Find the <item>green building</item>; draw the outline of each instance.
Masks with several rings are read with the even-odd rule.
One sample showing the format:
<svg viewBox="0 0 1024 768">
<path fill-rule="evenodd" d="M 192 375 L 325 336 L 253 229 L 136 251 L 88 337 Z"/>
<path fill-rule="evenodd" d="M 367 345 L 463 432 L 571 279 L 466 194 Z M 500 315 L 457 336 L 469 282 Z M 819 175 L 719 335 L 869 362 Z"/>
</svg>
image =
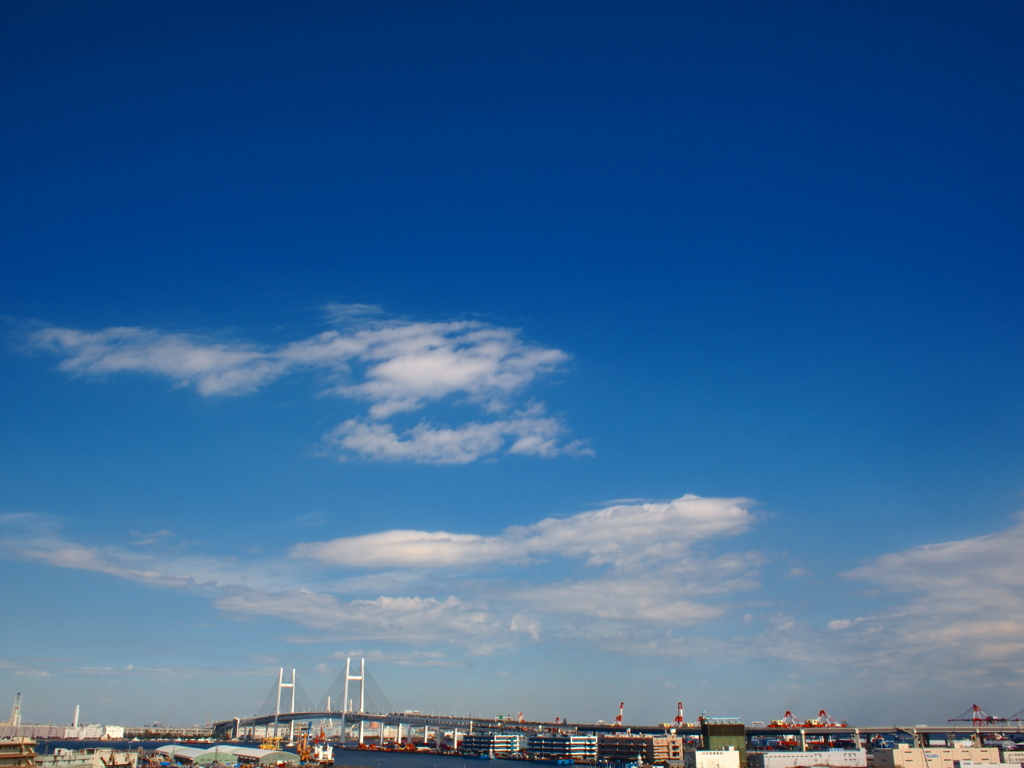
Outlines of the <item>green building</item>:
<svg viewBox="0 0 1024 768">
<path fill-rule="evenodd" d="M 740 753 L 740 764 L 742 768 L 746 768 L 747 764 L 746 736 L 745 725 L 741 723 L 716 723 L 705 720 L 702 724 L 702 748 L 709 750 L 725 750 L 731 747 Z"/>
</svg>

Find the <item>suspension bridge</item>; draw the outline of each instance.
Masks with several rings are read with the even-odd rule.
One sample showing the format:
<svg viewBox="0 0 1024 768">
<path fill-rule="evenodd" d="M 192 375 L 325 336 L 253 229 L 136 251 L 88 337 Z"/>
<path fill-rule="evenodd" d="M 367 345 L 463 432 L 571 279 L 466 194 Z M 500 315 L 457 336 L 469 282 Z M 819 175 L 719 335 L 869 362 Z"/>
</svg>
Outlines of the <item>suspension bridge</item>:
<svg viewBox="0 0 1024 768">
<path fill-rule="evenodd" d="M 554 722 L 525 720 L 520 712 L 519 719 L 427 714 L 417 711 L 396 711 L 372 677 L 366 672 L 364 659 L 358 659 L 358 670 L 354 669 L 353 659 L 348 658 L 345 669 L 315 707 L 298 681 L 294 668 L 288 681 L 282 668 L 258 714 L 213 723 L 213 737 L 219 739 L 255 739 L 259 736 L 286 735 L 293 741 L 297 724 L 320 722 L 344 735 L 350 726 L 355 726 L 359 744 L 363 744 L 368 738 L 378 737 L 383 741 L 386 728 L 401 743 L 404 734 L 411 737 L 414 729 L 422 730 L 422 739 L 425 743 L 431 730 L 438 742 L 446 732 L 467 734 L 483 730 L 499 730 L 512 726 L 525 731 L 538 731 L 555 727 L 568 730 L 649 733 L 666 733 L 666 724 L 654 726 L 622 726 L 621 709 L 615 724 L 574 724 L 558 719 Z M 700 735 L 700 727 L 681 723 L 681 712 L 671 730 L 682 735 Z"/>
<path fill-rule="evenodd" d="M 340 734 L 345 734 L 349 725 L 356 726 L 360 745 L 374 730 L 383 735 L 384 728 L 397 729 L 400 741 L 403 727 L 409 735 L 413 728 L 433 730 L 437 733 L 454 730 L 468 731 L 476 720 L 469 716 L 425 715 L 419 712 L 396 712 L 378 685 L 366 671 L 364 659 L 358 659 L 358 669 L 354 669 L 353 659 L 348 658 L 344 670 L 318 704 L 314 706 L 292 670 L 290 679 L 285 680 L 285 669 L 281 669 L 263 705 L 256 715 L 213 723 L 214 738 L 255 739 L 257 734 L 279 736 L 285 728 L 290 741 L 294 739 L 296 723 L 327 722 L 330 727 L 338 726 Z"/>
<path fill-rule="evenodd" d="M 625 725 L 622 721 L 622 704 L 614 723 L 571 723 L 564 720 L 546 721 L 525 720 L 520 712 L 519 719 L 427 714 L 417 711 L 396 711 L 366 669 L 364 659 L 358 659 L 358 669 L 349 657 L 344 669 L 318 704 L 314 705 L 298 681 L 294 668 L 288 681 L 282 668 L 259 712 L 253 715 L 213 723 L 213 735 L 215 739 L 249 740 L 269 736 L 282 736 L 294 741 L 298 724 L 306 723 L 311 731 L 315 722 L 335 730 L 343 741 L 353 729 L 360 745 L 373 738 L 385 739 L 385 729 L 396 743 L 413 738 L 414 730 L 422 730 L 422 742 L 427 742 L 430 731 L 439 743 L 445 733 L 465 734 L 486 730 L 500 730 L 512 727 L 525 731 L 558 730 L 596 733 L 673 734 L 690 738 L 700 737 L 704 723 L 740 723 L 737 718 L 714 718 L 702 713 L 699 724 L 683 722 L 681 702 L 674 721 L 651 725 Z M 938 726 L 912 725 L 852 726 L 829 717 L 823 710 L 817 720 L 800 722 L 787 711 L 785 718 L 767 725 L 756 723 L 744 728 L 747 740 L 788 735 L 798 748 L 806 750 L 809 744 L 842 740 L 857 748 L 868 745 L 874 738 L 911 739 L 919 746 L 924 746 L 931 737 L 941 735 L 967 737 L 980 747 L 985 737 L 1024 734 L 1024 709 L 1010 718 L 992 717 L 975 705 L 960 716 Z"/>
</svg>

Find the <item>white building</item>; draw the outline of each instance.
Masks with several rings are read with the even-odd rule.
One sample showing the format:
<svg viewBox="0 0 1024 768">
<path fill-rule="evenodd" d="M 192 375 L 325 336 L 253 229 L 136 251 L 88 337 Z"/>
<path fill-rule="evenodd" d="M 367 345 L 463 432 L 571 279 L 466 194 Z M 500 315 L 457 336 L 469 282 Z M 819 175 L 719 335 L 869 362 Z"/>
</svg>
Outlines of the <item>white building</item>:
<svg viewBox="0 0 1024 768">
<path fill-rule="evenodd" d="M 839 750 L 795 752 L 753 753 L 748 754 L 748 768 L 808 768 L 812 766 L 829 766 L 833 768 L 867 768 L 867 754 L 865 749 L 857 750 Z"/>
<path fill-rule="evenodd" d="M 740 752 L 732 747 L 724 750 L 687 750 L 683 752 L 685 768 L 740 768 Z"/>
<path fill-rule="evenodd" d="M 597 761 L 597 736 L 565 733 L 539 733 L 529 736 L 525 750 L 530 757 L 541 759 L 570 759 L 590 762 Z"/>
<path fill-rule="evenodd" d="M 460 744 L 460 750 L 466 753 L 488 755 L 508 755 L 519 752 L 522 744 L 525 740 L 525 736 L 521 734 L 485 732 L 465 735 Z"/>
<path fill-rule="evenodd" d="M 96 740 L 103 738 L 104 730 L 104 726 L 99 724 L 88 724 L 90 725 L 71 726 L 66 729 L 64 738 L 69 739 Z"/>
<path fill-rule="evenodd" d="M 933 747 L 917 748 L 902 744 L 894 749 L 882 749 L 873 751 L 873 768 L 956 768 L 956 764 L 965 762 L 986 763 L 1000 763 L 999 749 L 994 747 L 962 747 L 940 748 Z"/>
</svg>

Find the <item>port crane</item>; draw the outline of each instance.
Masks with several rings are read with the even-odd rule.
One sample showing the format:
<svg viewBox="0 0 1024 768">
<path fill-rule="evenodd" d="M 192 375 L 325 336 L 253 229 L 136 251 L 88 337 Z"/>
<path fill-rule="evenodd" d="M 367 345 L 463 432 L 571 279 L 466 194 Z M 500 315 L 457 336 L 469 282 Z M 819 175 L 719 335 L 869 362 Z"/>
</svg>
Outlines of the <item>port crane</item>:
<svg viewBox="0 0 1024 768">
<path fill-rule="evenodd" d="M 843 727 L 847 726 L 847 722 L 837 720 L 829 715 L 824 709 L 821 709 L 817 718 L 809 723 L 817 727 Z"/>
<path fill-rule="evenodd" d="M 19 691 L 16 695 L 10 718 L 6 723 L 0 721 L 0 724 L 8 727 L 18 727 L 22 724 L 21 715 L 21 694 Z"/>
<path fill-rule="evenodd" d="M 675 717 L 673 722 L 675 726 L 680 727 L 685 726 L 684 715 L 684 710 L 682 702 L 677 702 L 677 713 Z"/>
<path fill-rule="evenodd" d="M 949 719 L 948 722 L 970 722 L 976 727 L 1001 722 L 1006 722 L 1006 718 L 996 717 L 989 714 L 975 704 L 958 717 Z"/>
<path fill-rule="evenodd" d="M 775 728 L 792 728 L 799 727 L 803 724 L 795 717 L 794 717 L 791 711 L 787 710 L 783 718 L 778 720 L 772 720 L 768 727 Z"/>
</svg>

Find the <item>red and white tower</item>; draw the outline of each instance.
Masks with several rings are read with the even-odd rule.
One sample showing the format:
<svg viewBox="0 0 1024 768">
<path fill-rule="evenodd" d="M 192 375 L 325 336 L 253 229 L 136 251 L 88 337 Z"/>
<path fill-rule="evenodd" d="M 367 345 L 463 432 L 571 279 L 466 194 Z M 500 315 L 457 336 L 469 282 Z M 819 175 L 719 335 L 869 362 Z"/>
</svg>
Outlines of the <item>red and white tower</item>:
<svg viewBox="0 0 1024 768">
<path fill-rule="evenodd" d="M 678 726 L 682 726 L 685 724 L 684 715 L 684 710 L 682 702 L 677 702 L 677 713 L 674 719 L 674 725 Z"/>
</svg>

